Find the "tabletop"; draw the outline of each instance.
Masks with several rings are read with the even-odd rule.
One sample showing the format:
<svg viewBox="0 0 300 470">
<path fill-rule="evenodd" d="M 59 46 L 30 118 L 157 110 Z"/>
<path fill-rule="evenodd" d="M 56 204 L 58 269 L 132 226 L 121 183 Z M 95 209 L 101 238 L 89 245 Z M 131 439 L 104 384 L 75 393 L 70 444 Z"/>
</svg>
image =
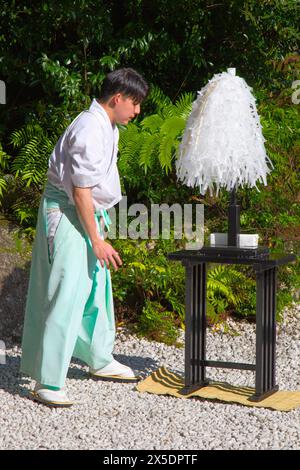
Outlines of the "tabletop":
<svg viewBox="0 0 300 470">
<path fill-rule="evenodd" d="M 226 246 L 204 246 L 198 250 L 181 250 L 167 254 L 168 259 L 190 264 L 197 264 L 202 262 L 206 262 L 230 264 L 241 264 L 258 265 L 268 267 L 283 265 L 296 260 L 296 255 L 292 253 L 271 253 L 267 247 L 246 248 L 242 248 Z"/>
</svg>

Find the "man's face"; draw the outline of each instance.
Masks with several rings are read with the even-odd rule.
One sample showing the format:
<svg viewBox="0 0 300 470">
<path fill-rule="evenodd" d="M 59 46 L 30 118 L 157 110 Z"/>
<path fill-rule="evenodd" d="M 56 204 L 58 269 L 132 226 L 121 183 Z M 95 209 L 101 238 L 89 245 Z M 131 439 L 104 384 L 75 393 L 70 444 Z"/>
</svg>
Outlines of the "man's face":
<svg viewBox="0 0 300 470">
<path fill-rule="evenodd" d="M 114 113 L 115 123 L 122 124 L 126 125 L 131 120 L 135 118 L 140 112 L 140 104 L 135 104 L 132 98 L 123 96 L 122 94 L 117 94 L 114 98 Z"/>
</svg>

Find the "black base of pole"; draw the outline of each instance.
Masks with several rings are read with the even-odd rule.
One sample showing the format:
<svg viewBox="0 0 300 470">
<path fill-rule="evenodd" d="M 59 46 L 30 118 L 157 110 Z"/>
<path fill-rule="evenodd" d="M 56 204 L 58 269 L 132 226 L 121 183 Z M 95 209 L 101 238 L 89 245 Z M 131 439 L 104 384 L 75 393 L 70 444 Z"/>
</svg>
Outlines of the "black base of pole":
<svg viewBox="0 0 300 470">
<path fill-rule="evenodd" d="M 251 402 L 259 402 L 270 396 L 279 390 L 279 386 L 275 386 L 275 387 L 268 391 L 259 395 L 255 394 L 247 399 Z"/>
<path fill-rule="evenodd" d="M 237 204 L 236 191 L 235 187 L 230 193 L 230 203 L 228 211 L 228 246 L 237 247 L 238 245 L 238 236 L 240 233 L 240 206 Z"/>
<path fill-rule="evenodd" d="M 199 383 L 198 383 L 195 385 L 186 386 L 179 390 L 178 391 L 179 394 L 184 395 L 189 395 L 189 394 L 207 386 L 211 382 L 207 379 Z"/>
</svg>

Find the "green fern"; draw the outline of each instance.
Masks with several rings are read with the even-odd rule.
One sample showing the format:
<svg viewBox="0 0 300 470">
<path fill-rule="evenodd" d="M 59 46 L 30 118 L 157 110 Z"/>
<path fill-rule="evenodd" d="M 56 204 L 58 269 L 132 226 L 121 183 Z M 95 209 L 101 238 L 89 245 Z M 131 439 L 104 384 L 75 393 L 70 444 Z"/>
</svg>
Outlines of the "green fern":
<svg viewBox="0 0 300 470">
<path fill-rule="evenodd" d="M 166 134 L 174 139 L 179 135 L 183 133 L 185 126 L 185 120 L 184 118 L 180 116 L 175 115 L 165 120 L 165 122 L 161 125 L 160 130 L 162 134 Z"/>
<path fill-rule="evenodd" d="M 158 132 L 161 125 L 162 125 L 164 121 L 162 117 L 157 114 L 153 114 L 153 115 L 148 116 L 145 118 L 143 120 L 140 124 L 140 125 L 143 129 L 152 133 Z"/>
<path fill-rule="evenodd" d="M 242 291 L 236 290 L 235 287 L 236 284 L 240 285 L 244 284 L 245 276 L 243 273 L 231 266 L 219 265 L 209 271 L 207 277 L 207 297 L 209 305 L 208 311 L 208 315 L 212 321 L 214 321 L 219 318 L 219 314 L 223 313 L 229 306 L 236 307 L 240 305 L 242 301 Z"/>
<path fill-rule="evenodd" d="M 158 155 L 161 166 L 166 172 L 167 173 L 171 170 L 172 152 L 173 147 L 174 149 L 174 139 L 169 135 L 164 135 L 161 140 L 159 147 L 159 155 Z"/>
<path fill-rule="evenodd" d="M 139 142 L 140 142 L 139 128 L 134 123 L 130 123 L 127 128 L 126 132 L 121 130 L 120 134 L 119 145 L 120 157 L 118 161 L 118 167 L 120 172 L 121 180 L 122 185 L 124 190 L 124 184 L 127 184 L 134 188 L 138 186 L 142 175 L 142 171 L 139 165 L 139 162 L 137 154 L 140 146 Z"/>
<path fill-rule="evenodd" d="M 119 146 L 120 154 L 119 163 L 121 173 L 127 177 L 126 173 L 127 169 L 133 177 L 133 183 L 135 179 L 129 167 L 132 166 L 132 162 L 137 160 L 138 164 L 142 167 L 145 173 L 154 167 L 157 162 L 158 162 L 166 175 L 171 171 L 173 162 L 184 130 L 187 117 L 191 110 L 193 98 L 193 93 L 184 93 L 173 105 L 170 99 L 165 99 L 161 91 L 155 88 L 152 92 L 152 99 L 156 99 L 158 104 L 158 110 L 155 114 L 148 116 L 138 124 L 131 123 L 128 127 L 120 130 L 120 142 Z"/>
<path fill-rule="evenodd" d="M 1 204 L 1 200 L 3 197 L 8 187 L 9 176 L 5 174 L 5 171 L 7 171 L 9 167 L 9 163 L 11 158 L 3 149 L 3 148 L 0 142 L 0 206 Z"/>
<path fill-rule="evenodd" d="M 5 193 L 6 190 L 8 186 L 8 184 L 5 178 L 5 175 L 0 172 L 0 207 L 1 205 L 1 199 Z"/>
<path fill-rule="evenodd" d="M 146 173 L 149 166 L 150 168 L 153 164 L 153 160 L 155 157 L 155 153 L 157 152 L 159 145 L 159 140 L 157 135 L 153 134 L 146 134 L 145 132 L 145 138 L 140 150 L 139 161 L 140 165 L 144 167 L 145 173 Z"/>
<path fill-rule="evenodd" d="M 9 160 L 12 158 L 4 151 L 2 146 L 0 142 L 0 169 L 2 170 L 6 170 L 9 166 Z"/>
<path fill-rule="evenodd" d="M 22 225 L 35 226 L 37 213 L 38 203 L 41 189 L 44 185 L 48 168 L 49 157 L 62 130 L 66 124 L 66 118 L 61 118 L 58 125 L 52 121 L 58 116 L 52 112 L 51 117 L 43 125 L 36 120 L 31 122 L 12 132 L 9 142 L 17 153 L 14 159 L 6 154 L 0 144 L 0 197 L 3 201 L 4 194 L 8 195 L 9 204 L 12 211 L 16 216 Z"/>
<path fill-rule="evenodd" d="M 57 140 L 57 135 L 55 134 L 50 135 L 37 124 L 35 122 L 24 126 L 20 129 L 13 132 L 11 136 L 11 142 L 14 148 L 20 150 L 12 165 L 12 169 L 16 177 L 20 177 L 26 184 L 27 186 L 31 186 L 32 184 L 43 185 L 46 179 L 46 174 L 48 167 L 48 162 L 50 155 Z"/>
<path fill-rule="evenodd" d="M 150 92 L 148 96 L 147 100 L 155 105 L 157 110 L 159 111 L 170 105 L 172 105 L 171 99 L 163 93 L 163 92 L 158 86 L 154 85 L 152 85 L 150 89 Z"/>
<path fill-rule="evenodd" d="M 21 148 L 28 143 L 31 139 L 36 138 L 40 138 L 44 135 L 44 131 L 41 126 L 37 123 L 29 123 L 19 129 L 12 132 L 12 133 L 10 137 L 10 141 L 13 146 L 16 150 Z"/>
<path fill-rule="evenodd" d="M 184 94 L 179 97 L 175 104 L 176 112 L 177 110 L 176 115 L 182 117 L 185 121 L 189 115 L 191 111 L 191 105 L 195 98 L 194 93 L 189 92 Z"/>
</svg>

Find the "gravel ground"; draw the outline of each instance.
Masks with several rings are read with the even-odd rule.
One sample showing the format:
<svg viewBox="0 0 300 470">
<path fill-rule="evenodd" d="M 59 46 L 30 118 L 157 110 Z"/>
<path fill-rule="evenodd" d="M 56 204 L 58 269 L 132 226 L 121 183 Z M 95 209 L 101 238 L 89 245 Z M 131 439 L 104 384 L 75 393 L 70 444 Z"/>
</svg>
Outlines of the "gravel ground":
<svg viewBox="0 0 300 470">
<path fill-rule="evenodd" d="M 86 365 L 77 360 L 72 361 L 66 383 L 69 397 L 77 402 L 70 409 L 52 409 L 27 398 L 28 391 L 34 383 L 30 378 L 19 375 L 20 346 L 6 348 L 6 364 L 0 365 L 0 430 L 0 449 L 102 449 L 111 450 L 138 449 L 155 450 L 248 449 L 300 449 L 300 408 L 289 412 L 281 412 L 213 401 L 205 401 L 198 398 L 184 399 L 136 392 L 134 385 L 95 381 L 88 377 Z M 128 334 L 123 330 L 119 330 L 117 336 L 114 353 L 116 359 L 130 366 L 145 377 L 162 365 L 177 373 L 184 374 L 184 349 L 147 341 Z M 280 389 L 291 390 L 300 390 L 299 362 L 300 358 L 300 304 L 294 304 L 285 314 L 284 322 L 278 327 L 277 342 L 277 379 Z M 229 326 L 241 335 L 208 331 L 207 343 L 209 358 L 250 362 L 254 360 L 255 348 L 255 325 L 244 322 L 237 323 L 231 320 Z M 248 371 L 210 369 L 208 377 L 223 380 L 238 385 L 254 386 L 254 372 Z"/>
</svg>

